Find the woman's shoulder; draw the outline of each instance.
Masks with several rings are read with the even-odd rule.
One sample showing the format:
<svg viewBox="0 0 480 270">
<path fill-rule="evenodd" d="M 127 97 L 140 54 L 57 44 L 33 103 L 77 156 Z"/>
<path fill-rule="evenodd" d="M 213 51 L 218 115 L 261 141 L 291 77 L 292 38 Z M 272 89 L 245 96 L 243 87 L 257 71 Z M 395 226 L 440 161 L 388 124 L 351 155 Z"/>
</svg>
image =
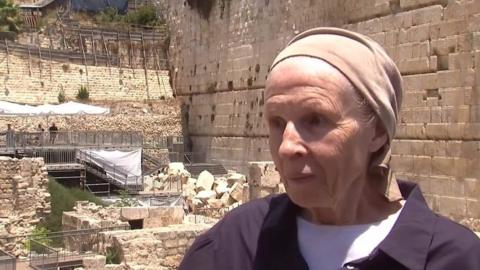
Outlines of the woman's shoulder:
<svg viewBox="0 0 480 270">
<path fill-rule="evenodd" d="M 233 236 L 237 236 L 241 235 L 245 237 L 252 235 L 258 236 L 265 218 L 273 206 L 271 205 L 276 205 L 281 201 L 288 201 L 286 194 L 275 194 L 277 195 L 272 195 L 262 198 L 253 200 L 241 205 L 227 213 L 212 229 L 207 232 L 211 238 L 227 237 L 230 233 Z"/>
<path fill-rule="evenodd" d="M 253 200 L 238 207 L 232 210 L 227 214 L 209 230 L 197 238 L 189 249 L 182 262 L 179 269 L 184 270 L 194 269 L 198 270 L 230 269 L 230 262 L 235 261 L 242 263 L 234 265 L 240 269 L 248 269 L 252 264 L 251 260 L 256 252 L 258 239 L 262 226 L 264 220 L 273 205 L 277 205 L 279 202 L 288 201 L 288 197 L 284 194 L 279 195 L 271 195 L 264 198 Z"/>
<path fill-rule="evenodd" d="M 437 222 L 430 247 L 429 256 L 429 264 L 447 266 L 443 269 L 480 269 L 480 238 L 471 230 L 443 216 L 438 216 Z"/>
</svg>

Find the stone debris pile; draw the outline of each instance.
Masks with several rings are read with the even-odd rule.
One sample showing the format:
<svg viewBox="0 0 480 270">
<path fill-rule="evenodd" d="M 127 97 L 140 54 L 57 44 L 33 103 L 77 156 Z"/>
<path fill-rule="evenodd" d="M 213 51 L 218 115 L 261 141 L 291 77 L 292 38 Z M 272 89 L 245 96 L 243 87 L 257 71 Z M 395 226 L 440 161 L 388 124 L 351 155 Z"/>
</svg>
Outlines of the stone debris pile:
<svg viewBox="0 0 480 270">
<path fill-rule="evenodd" d="M 187 182 L 183 186 L 183 195 L 188 209 L 195 213 L 199 213 L 204 212 L 208 215 L 209 212 L 214 216 L 216 215 L 221 216 L 226 212 L 234 208 L 247 201 L 248 201 L 248 196 L 249 188 L 244 175 L 231 171 L 226 176 L 214 177 L 209 171 L 202 171 L 197 178 L 189 178 Z M 207 211 L 209 209 L 213 210 L 215 209 L 221 211 Z"/>
<path fill-rule="evenodd" d="M 144 192 L 166 192 L 170 191 L 175 192 L 181 191 L 183 183 L 187 183 L 187 182 L 191 175 L 185 168 L 183 164 L 178 162 L 171 163 L 164 169 L 158 173 L 155 173 L 144 177 Z"/>
<path fill-rule="evenodd" d="M 171 192 L 176 191 L 181 193 L 184 199 L 187 211 L 193 213 L 202 213 L 208 215 L 222 215 L 227 211 L 247 201 L 248 201 L 249 187 L 246 181 L 245 175 L 232 171 L 225 175 L 216 177 L 207 171 L 202 171 L 197 178 L 193 178 L 189 172 L 187 171 L 182 163 L 170 163 L 162 172 L 145 177 L 144 181 L 145 187 L 144 191 L 149 192 Z M 214 209 L 222 211 L 210 211 Z"/>
</svg>

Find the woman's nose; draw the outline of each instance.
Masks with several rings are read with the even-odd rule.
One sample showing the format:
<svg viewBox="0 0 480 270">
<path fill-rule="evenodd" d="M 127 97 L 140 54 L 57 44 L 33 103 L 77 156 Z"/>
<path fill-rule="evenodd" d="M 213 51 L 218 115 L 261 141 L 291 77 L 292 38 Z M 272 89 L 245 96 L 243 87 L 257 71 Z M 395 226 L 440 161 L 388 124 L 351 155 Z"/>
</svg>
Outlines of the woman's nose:
<svg viewBox="0 0 480 270">
<path fill-rule="evenodd" d="M 279 155 L 284 158 L 288 158 L 301 157 L 307 153 L 303 140 L 297 128 L 294 123 L 290 121 L 286 125 L 284 130 L 283 135 L 282 141 L 279 148 Z"/>
</svg>

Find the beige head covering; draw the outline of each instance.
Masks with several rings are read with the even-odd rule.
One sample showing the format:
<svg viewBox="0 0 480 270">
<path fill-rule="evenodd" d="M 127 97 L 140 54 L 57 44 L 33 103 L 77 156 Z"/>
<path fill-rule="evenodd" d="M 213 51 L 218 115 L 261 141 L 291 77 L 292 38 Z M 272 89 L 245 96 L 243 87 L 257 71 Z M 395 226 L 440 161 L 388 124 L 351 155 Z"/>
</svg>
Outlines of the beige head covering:
<svg viewBox="0 0 480 270">
<path fill-rule="evenodd" d="M 365 99 L 379 118 L 387 131 L 389 140 L 373 157 L 370 164 L 371 172 L 379 178 L 379 189 L 391 202 L 402 198 L 394 175 L 389 166 L 390 158 L 390 146 L 395 134 L 396 124 L 402 98 L 402 81 L 401 76 L 394 62 L 386 53 L 381 46 L 366 36 L 343 29 L 322 27 L 308 30 L 298 35 L 278 54 L 270 68 L 271 70 L 280 62 L 288 58 L 299 56 L 307 56 L 321 59 L 327 62 L 342 72 Z"/>
</svg>

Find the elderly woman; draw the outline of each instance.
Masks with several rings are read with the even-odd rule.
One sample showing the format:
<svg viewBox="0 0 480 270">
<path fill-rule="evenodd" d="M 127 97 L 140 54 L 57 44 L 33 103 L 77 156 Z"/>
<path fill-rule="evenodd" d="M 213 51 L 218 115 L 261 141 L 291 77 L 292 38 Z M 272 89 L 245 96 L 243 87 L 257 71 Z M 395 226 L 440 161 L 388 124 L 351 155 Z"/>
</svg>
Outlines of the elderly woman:
<svg viewBox="0 0 480 270">
<path fill-rule="evenodd" d="M 268 122 L 270 150 L 287 194 L 273 196 L 250 202 L 232 211 L 210 230 L 196 239 L 180 265 L 181 270 L 268 270 L 401 269 L 449 269 L 480 270 L 480 240 L 469 230 L 432 212 L 428 207 L 417 185 L 397 180 L 389 167 L 391 142 L 393 138 L 402 96 L 401 77 L 394 63 L 377 43 L 360 34 L 336 28 L 315 28 L 296 36 L 273 62 L 266 84 L 265 114 Z"/>
</svg>

